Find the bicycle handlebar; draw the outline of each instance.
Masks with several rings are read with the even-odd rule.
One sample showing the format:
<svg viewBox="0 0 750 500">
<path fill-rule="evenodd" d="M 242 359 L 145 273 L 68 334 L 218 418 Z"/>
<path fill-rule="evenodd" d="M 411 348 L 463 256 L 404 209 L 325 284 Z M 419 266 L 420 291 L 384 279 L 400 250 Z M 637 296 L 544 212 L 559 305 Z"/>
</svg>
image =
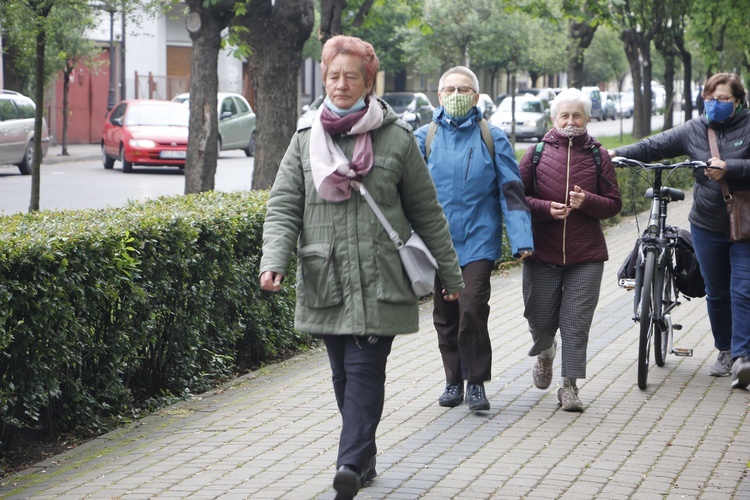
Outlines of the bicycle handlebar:
<svg viewBox="0 0 750 500">
<path fill-rule="evenodd" d="M 706 162 L 695 160 L 687 160 L 675 163 L 672 163 L 668 161 L 657 163 L 648 163 L 633 159 L 617 156 L 610 159 L 617 167 L 639 167 L 644 169 L 661 170 L 669 170 L 682 167 L 699 168 L 707 168 L 720 169 L 722 168 L 710 165 L 710 162 Z"/>
</svg>

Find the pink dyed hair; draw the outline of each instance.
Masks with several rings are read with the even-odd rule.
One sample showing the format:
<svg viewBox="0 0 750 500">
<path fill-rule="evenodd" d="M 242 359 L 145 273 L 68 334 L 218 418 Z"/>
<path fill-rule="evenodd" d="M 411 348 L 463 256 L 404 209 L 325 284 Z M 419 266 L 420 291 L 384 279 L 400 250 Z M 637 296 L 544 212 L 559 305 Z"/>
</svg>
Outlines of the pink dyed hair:
<svg viewBox="0 0 750 500">
<path fill-rule="evenodd" d="M 356 37 L 342 35 L 338 35 L 329 39 L 325 44 L 322 50 L 321 61 L 321 72 L 324 82 L 327 75 L 328 67 L 334 57 L 340 54 L 347 54 L 356 56 L 361 59 L 361 67 L 367 87 L 374 85 L 375 80 L 379 67 L 379 61 L 371 44 Z"/>
</svg>

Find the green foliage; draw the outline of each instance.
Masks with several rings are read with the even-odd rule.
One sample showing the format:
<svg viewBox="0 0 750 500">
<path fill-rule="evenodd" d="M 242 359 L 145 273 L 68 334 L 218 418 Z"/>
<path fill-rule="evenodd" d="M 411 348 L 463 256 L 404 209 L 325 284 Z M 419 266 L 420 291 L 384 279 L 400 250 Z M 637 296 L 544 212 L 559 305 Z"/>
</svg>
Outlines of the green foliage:
<svg viewBox="0 0 750 500">
<path fill-rule="evenodd" d="M 26 425 L 43 425 L 47 430 L 83 427 L 104 430 L 109 423 L 138 416 L 141 407 L 206 390 L 216 382 L 309 344 L 307 337 L 293 331 L 294 275 L 292 261 L 282 293 L 272 294 L 259 289 L 258 268 L 266 194 L 262 193 L 209 194 L 164 198 L 111 211 L 41 212 L 0 218 L 0 394 L 0 441 L 7 444 L 16 428 Z"/>
</svg>

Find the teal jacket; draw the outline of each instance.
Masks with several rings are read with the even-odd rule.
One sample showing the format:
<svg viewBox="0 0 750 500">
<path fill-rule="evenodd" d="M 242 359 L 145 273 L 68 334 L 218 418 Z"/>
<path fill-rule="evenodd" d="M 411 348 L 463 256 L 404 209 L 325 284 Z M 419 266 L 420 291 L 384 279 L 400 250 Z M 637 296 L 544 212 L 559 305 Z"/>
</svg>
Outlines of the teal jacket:
<svg viewBox="0 0 750 500">
<path fill-rule="evenodd" d="M 533 251 L 534 247 L 532 234 L 530 209 L 526 199 L 514 153 L 505 133 L 498 127 L 490 125 L 495 151 L 494 162 L 483 141 L 478 121 L 482 117 L 476 107 L 472 109 L 468 118 L 456 122 L 448 118 L 442 106 L 434 110 L 433 119 L 439 126 L 431 144 L 431 153 L 427 164 L 437 189 L 439 201 L 443 207 L 450 226 L 452 240 L 458 254 L 460 266 L 481 260 L 498 260 L 502 255 L 503 221 L 510 243 L 512 254 L 518 258 L 521 251 Z M 414 132 L 423 154 L 429 124 Z"/>
<path fill-rule="evenodd" d="M 309 159 L 310 128 L 302 128 L 295 133 L 280 165 L 267 205 L 260 270 L 284 273 L 294 248 L 298 245 L 297 294 L 295 330 L 312 334 L 343 334 L 389 336 L 418 331 L 418 299 L 412 292 L 394 244 L 361 195 L 355 190 L 348 201 L 332 202 L 320 198 L 314 186 Z M 460 292 L 464 286 L 456 254 L 452 245 L 447 221 L 437 200 L 436 190 L 419 149 L 408 126 L 399 120 L 387 103 L 379 101 L 384 110 L 384 124 L 373 133 L 374 166 L 363 182 L 390 223 L 405 242 L 412 227 L 422 238 L 439 264 L 438 272 L 448 294 Z M 350 159 L 356 137 L 337 135 L 333 139 Z"/>
</svg>

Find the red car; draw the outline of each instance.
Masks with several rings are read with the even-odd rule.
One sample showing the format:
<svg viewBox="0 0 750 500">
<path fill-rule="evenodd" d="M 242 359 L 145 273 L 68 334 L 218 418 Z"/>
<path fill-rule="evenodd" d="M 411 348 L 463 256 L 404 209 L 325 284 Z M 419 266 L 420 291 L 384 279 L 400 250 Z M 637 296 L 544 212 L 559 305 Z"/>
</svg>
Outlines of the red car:
<svg viewBox="0 0 750 500">
<path fill-rule="evenodd" d="M 131 172 L 134 165 L 153 166 L 175 166 L 184 169 L 188 138 L 189 108 L 179 103 L 161 100 L 144 100 L 123 100 L 115 106 L 108 115 L 105 122 L 101 144 L 103 165 L 105 169 L 112 169 L 115 161 L 119 159 L 122 163 L 122 170 L 126 173 Z"/>
</svg>

